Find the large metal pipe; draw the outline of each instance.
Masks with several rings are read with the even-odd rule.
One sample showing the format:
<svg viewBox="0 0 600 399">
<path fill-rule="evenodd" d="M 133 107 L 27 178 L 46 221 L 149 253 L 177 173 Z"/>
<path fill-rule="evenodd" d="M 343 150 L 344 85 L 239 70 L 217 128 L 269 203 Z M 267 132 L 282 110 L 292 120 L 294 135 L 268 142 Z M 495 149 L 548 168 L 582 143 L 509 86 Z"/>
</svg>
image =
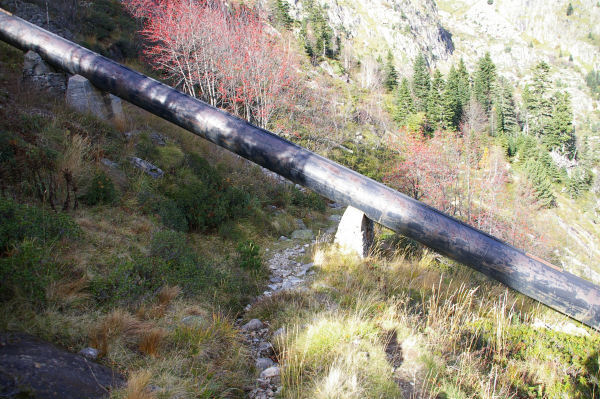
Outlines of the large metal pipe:
<svg viewBox="0 0 600 399">
<path fill-rule="evenodd" d="M 269 169 L 332 200 L 350 205 L 361 210 L 371 219 L 397 232 L 412 238 L 450 258 L 467 265 L 512 288 L 596 329 L 600 329 L 600 287 L 534 257 L 435 209 L 255 126 L 97 54 L 7 13 L 0 12 L 0 39 L 23 50 L 33 50 L 49 63 L 70 73 L 84 76 L 96 86 L 192 132 L 251 161 Z"/>
</svg>

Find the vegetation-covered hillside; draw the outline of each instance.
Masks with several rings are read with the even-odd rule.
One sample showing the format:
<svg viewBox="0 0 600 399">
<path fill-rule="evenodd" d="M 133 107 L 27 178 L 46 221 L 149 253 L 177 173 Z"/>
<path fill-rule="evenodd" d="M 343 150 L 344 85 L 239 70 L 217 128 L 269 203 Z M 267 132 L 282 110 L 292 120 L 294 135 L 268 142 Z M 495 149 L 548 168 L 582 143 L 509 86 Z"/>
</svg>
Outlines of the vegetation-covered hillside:
<svg viewBox="0 0 600 399">
<path fill-rule="evenodd" d="M 342 210 L 324 198 L 269 176 L 260 168 L 127 103 L 124 118 L 116 124 L 70 110 L 62 99 L 21 81 L 23 54 L 3 43 L 0 54 L 0 332 L 26 332 L 75 352 L 89 346 L 98 350 L 98 361 L 126 377 L 127 384 L 105 393 L 116 398 L 280 397 L 294 398 L 600 398 L 600 334 L 416 243 L 378 225 L 372 255 L 365 259 L 342 253 L 330 240 Z M 385 2 L 165 0 L 32 1 L 0 0 L 1 6 L 194 96 L 330 158 L 587 279 L 600 283 L 600 204 L 598 126 L 596 15 L 586 16 L 589 0 L 552 7 L 563 34 L 573 57 L 554 55 L 553 35 L 539 28 L 534 3 L 520 20 L 509 12 L 523 2 L 482 1 L 478 2 Z M 475 16 L 486 14 L 513 34 L 506 42 Z M 133 166 L 131 156 L 146 160 L 165 172 L 158 179 Z M 505 57 L 527 52 L 528 62 L 512 67 Z M 266 378 L 260 360 L 276 367 L 278 375 Z M 252 319 L 262 320 L 260 329 L 247 327 Z"/>
</svg>

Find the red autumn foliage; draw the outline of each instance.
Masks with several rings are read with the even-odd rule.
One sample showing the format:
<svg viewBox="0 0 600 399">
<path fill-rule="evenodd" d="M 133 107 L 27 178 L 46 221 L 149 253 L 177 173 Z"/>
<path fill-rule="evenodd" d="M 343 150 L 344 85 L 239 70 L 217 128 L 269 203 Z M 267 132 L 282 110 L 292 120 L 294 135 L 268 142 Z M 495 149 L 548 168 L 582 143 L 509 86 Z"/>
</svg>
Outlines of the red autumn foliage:
<svg viewBox="0 0 600 399">
<path fill-rule="evenodd" d="M 291 106 L 297 88 L 296 69 L 292 54 L 283 44 L 277 33 L 273 33 L 256 12 L 242 5 L 232 6 L 221 0 L 124 0 L 125 7 L 133 15 L 143 21 L 141 33 L 147 44 L 143 53 L 153 68 L 158 70 L 177 87 L 189 94 L 244 118 L 262 127 L 266 126 L 276 112 Z"/>
<path fill-rule="evenodd" d="M 405 132 L 391 145 L 399 152 L 399 157 L 392 165 L 386 177 L 387 184 L 452 216 L 456 217 L 485 232 L 500 238 L 516 246 L 543 256 L 547 255 L 546 243 L 533 227 L 529 214 L 534 207 L 531 194 L 523 190 L 512 197 L 506 194 L 508 180 L 507 165 L 501 152 L 488 149 L 480 143 L 479 135 L 464 128 L 465 132 L 438 132 L 431 138 L 425 137 L 420 133 Z"/>
<path fill-rule="evenodd" d="M 386 178 L 386 183 L 396 188 L 417 200 L 421 200 L 448 214 L 454 215 L 458 213 L 456 206 L 460 192 L 458 185 L 458 170 L 457 165 L 460 157 L 456 143 L 450 141 L 461 140 L 457 136 L 437 134 L 431 138 L 427 138 L 420 134 L 406 133 L 402 141 L 391 144 L 404 156 L 402 160 L 396 162 Z"/>
</svg>

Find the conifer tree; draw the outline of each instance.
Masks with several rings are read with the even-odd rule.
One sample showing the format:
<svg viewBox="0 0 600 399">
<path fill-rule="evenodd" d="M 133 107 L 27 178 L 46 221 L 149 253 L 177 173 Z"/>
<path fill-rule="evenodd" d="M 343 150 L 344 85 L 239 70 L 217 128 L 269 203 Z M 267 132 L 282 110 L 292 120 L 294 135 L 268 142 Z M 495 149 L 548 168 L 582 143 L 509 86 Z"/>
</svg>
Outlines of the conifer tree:
<svg viewBox="0 0 600 399">
<path fill-rule="evenodd" d="M 548 152 L 543 148 L 538 148 L 537 159 L 542 165 L 546 174 L 547 178 L 552 182 L 556 183 L 560 183 L 562 179 L 561 173 L 557 165 L 552 158 Z"/>
<path fill-rule="evenodd" d="M 525 168 L 528 179 L 531 183 L 541 207 L 548 208 L 552 207 L 556 204 L 556 199 L 552 191 L 552 184 L 546 172 L 544 165 L 536 159 L 530 158 L 525 163 Z"/>
<path fill-rule="evenodd" d="M 471 97 L 471 86 L 470 77 L 463 60 L 461 57 L 457 71 L 458 73 L 458 96 L 460 104 L 461 112 L 461 116 L 459 120 L 461 119 L 464 112 L 470 101 Z"/>
<path fill-rule="evenodd" d="M 453 64 L 448 73 L 448 77 L 442 98 L 442 105 L 444 108 L 444 127 L 447 129 L 456 130 L 460 121 L 462 110 L 460 101 L 459 84 L 459 77 L 458 72 Z"/>
<path fill-rule="evenodd" d="M 462 112 L 460 88 L 460 77 L 459 73 L 453 65 L 450 70 L 448 76 L 442 99 L 444 119 L 444 126 L 446 129 L 455 130 L 457 129 L 462 116 Z"/>
<path fill-rule="evenodd" d="M 334 48 L 332 40 L 334 37 L 334 33 L 327 20 L 324 9 L 320 4 L 315 4 L 314 0 L 305 0 L 304 6 L 309 15 L 301 22 L 300 35 L 307 53 L 311 57 L 311 62 L 315 65 L 324 57 L 335 59 L 339 54 L 339 48 Z"/>
<path fill-rule="evenodd" d="M 575 154 L 575 138 L 572 120 L 573 116 L 569 93 L 556 92 L 551 98 L 552 110 L 550 122 L 542 137 L 542 141 L 549 150 L 557 150 L 563 154 L 572 158 Z"/>
<path fill-rule="evenodd" d="M 515 103 L 511 86 L 503 79 L 498 89 L 499 92 L 495 103 L 496 113 L 496 134 L 500 135 L 505 134 L 514 134 L 518 129 L 518 124 L 515 109 Z"/>
<path fill-rule="evenodd" d="M 550 119 L 552 114 L 552 107 L 548 95 L 550 84 L 549 74 L 550 68 L 548 64 L 542 61 L 534 68 L 533 84 L 526 86 L 523 97 L 527 114 L 527 121 L 529 133 L 540 138 L 548 128 L 550 123 Z"/>
<path fill-rule="evenodd" d="M 394 66 L 394 58 L 392 53 L 389 49 L 386 60 L 386 64 L 384 68 L 385 77 L 384 84 L 388 91 L 393 91 L 397 87 L 398 81 L 397 83 L 398 76 L 397 72 Z"/>
<path fill-rule="evenodd" d="M 403 78 L 401 83 L 398 89 L 397 104 L 396 112 L 394 116 L 397 121 L 403 124 L 406 122 L 406 118 L 412 113 L 414 112 L 414 105 L 411 92 L 409 83 L 407 79 Z"/>
<path fill-rule="evenodd" d="M 427 102 L 426 115 L 431 127 L 435 130 L 439 129 L 442 126 L 445 119 L 444 110 L 442 99 L 445 83 L 440 71 L 436 69 L 431 86 Z"/>
<path fill-rule="evenodd" d="M 480 58 L 478 64 L 478 68 L 475 74 L 473 89 L 475 98 L 482 106 L 485 111 L 489 114 L 492 105 L 493 97 L 493 91 L 496 79 L 496 67 L 492 60 L 489 52 L 487 52 L 484 57 Z"/>
<path fill-rule="evenodd" d="M 577 151 L 576 156 L 579 162 L 579 164 L 587 168 L 591 167 L 594 163 L 594 157 L 589 144 L 589 140 L 588 135 L 585 135 L 580 143 L 579 147 Z"/>
<path fill-rule="evenodd" d="M 279 23 L 286 29 L 290 29 L 292 25 L 293 21 L 289 14 L 289 10 L 290 4 L 283 0 L 276 0 L 275 5 L 275 16 Z"/>
<path fill-rule="evenodd" d="M 575 199 L 581 196 L 584 192 L 588 191 L 592 184 L 593 180 L 593 176 L 589 169 L 580 166 L 571 171 L 571 175 L 566 183 L 566 188 L 571 198 Z"/>
<path fill-rule="evenodd" d="M 568 5 L 566 12 L 567 17 L 568 16 L 571 16 L 573 13 L 574 9 L 572 4 L 571 1 Z"/>
<path fill-rule="evenodd" d="M 412 81 L 415 107 L 415 112 L 425 112 L 427 107 L 427 100 L 430 90 L 431 83 L 430 80 L 430 76 L 426 60 L 422 53 L 416 57 L 414 64 L 413 83 Z"/>
</svg>

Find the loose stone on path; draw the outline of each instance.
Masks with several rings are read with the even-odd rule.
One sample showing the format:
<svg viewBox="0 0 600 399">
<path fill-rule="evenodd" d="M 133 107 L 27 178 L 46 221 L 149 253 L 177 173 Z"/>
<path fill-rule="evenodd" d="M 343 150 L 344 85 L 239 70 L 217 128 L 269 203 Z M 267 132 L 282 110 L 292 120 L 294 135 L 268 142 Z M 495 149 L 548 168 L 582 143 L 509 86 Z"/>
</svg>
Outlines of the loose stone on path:
<svg viewBox="0 0 600 399">
<path fill-rule="evenodd" d="M 313 231 L 307 227 L 301 219 L 296 219 L 297 230 L 292 233 L 290 238 L 281 236 L 273 249 L 268 251 L 269 257 L 267 263 L 270 273 L 268 288 L 257 300 L 269 297 L 280 291 L 296 289 L 303 284 L 308 275 L 314 274 L 313 268 L 314 264 L 310 263 L 298 262 L 307 254 L 311 245 L 316 243 Z M 252 319 L 241 327 L 246 343 L 250 350 L 258 376 L 255 387 L 248 393 L 249 399 L 266 399 L 275 398 L 281 391 L 281 367 L 276 361 L 276 355 L 272 344 L 280 339 L 286 332 L 283 326 L 272 333 L 268 321 Z M 330 225 L 336 225 L 341 217 L 328 219 Z M 321 236 L 318 242 L 323 242 L 334 237 L 328 238 Z M 253 306 L 249 304 L 245 309 L 247 313 Z M 287 246 L 286 248 L 275 250 L 281 246 Z"/>
</svg>

